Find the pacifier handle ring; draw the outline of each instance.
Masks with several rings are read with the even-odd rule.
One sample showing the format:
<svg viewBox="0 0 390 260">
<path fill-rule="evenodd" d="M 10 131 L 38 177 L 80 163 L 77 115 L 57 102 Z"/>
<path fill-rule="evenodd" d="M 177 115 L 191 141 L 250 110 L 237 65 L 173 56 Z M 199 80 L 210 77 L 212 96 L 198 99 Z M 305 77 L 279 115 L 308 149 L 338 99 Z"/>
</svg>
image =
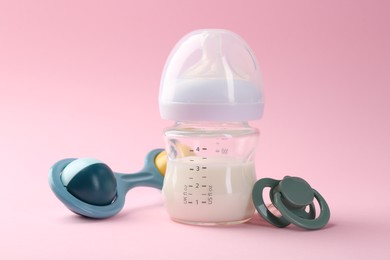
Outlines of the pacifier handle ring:
<svg viewBox="0 0 390 260">
<path fill-rule="evenodd" d="M 123 208 L 125 199 L 126 192 L 125 188 L 121 185 L 117 185 L 117 193 L 114 201 L 110 204 L 102 206 L 93 205 L 80 200 L 71 194 L 63 184 L 60 177 L 63 170 L 67 165 L 77 158 L 70 158 L 68 159 L 64 159 L 59 161 L 53 165 L 49 172 L 49 183 L 52 190 L 60 201 L 67 207 L 72 211 L 77 214 L 87 217 L 100 219 L 103 218 L 107 218 L 115 215 Z M 118 175 L 114 173 L 117 183 L 121 182 Z"/>
<path fill-rule="evenodd" d="M 330 218 L 330 212 L 329 207 L 327 203 L 323 197 L 313 188 L 314 196 L 319 204 L 321 212 L 319 216 L 315 219 L 307 219 L 300 217 L 296 215 L 287 208 L 283 203 L 281 198 L 282 196 L 280 192 L 276 192 L 274 200 L 275 206 L 287 220 L 294 224 L 298 226 L 306 229 L 313 230 L 319 229 L 325 226 L 328 222 Z"/>
<path fill-rule="evenodd" d="M 264 202 L 263 195 L 263 190 L 267 187 L 274 188 L 280 181 L 274 179 L 268 178 L 264 178 L 259 180 L 255 183 L 255 184 L 252 191 L 252 197 L 254 204 L 255 207 L 261 216 L 268 222 L 273 225 L 281 228 L 289 225 L 290 223 L 287 219 L 282 216 L 278 217 L 271 213 L 267 207 Z"/>
</svg>

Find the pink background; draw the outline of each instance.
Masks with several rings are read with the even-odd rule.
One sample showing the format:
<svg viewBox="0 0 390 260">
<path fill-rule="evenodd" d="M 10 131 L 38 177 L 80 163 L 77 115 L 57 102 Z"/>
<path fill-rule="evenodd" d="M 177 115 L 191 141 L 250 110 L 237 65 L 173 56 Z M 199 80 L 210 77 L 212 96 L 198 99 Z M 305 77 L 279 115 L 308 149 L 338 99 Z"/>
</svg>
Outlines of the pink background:
<svg viewBox="0 0 390 260">
<path fill-rule="evenodd" d="M 264 259 L 389 259 L 390 217 L 389 188 L 390 158 L 390 1 L 302 1 L 218 1 L 204 0 L 176 1 L 22 1 L 0 1 L 0 161 L 2 177 L 0 196 L 1 208 L 0 259 L 249 259 L 253 257 Z M 287 174 L 304 177 L 328 200 L 332 213 L 330 222 L 325 229 L 308 233 L 294 227 L 279 229 L 267 225 L 256 216 L 250 223 L 229 227 L 198 227 L 173 223 L 166 214 L 159 191 L 142 187 L 129 192 L 124 210 L 116 217 L 101 221 L 93 221 L 76 216 L 68 210 L 55 198 L 47 183 L 48 169 L 60 158 L 86 156 L 100 158 L 117 171 L 134 172 L 141 168 L 144 156 L 150 149 L 163 146 L 162 129 L 172 123 L 160 119 L 158 108 L 158 90 L 162 68 L 173 45 L 187 32 L 202 28 L 225 28 L 240 34 L 255 51 L 263 72 L 266 95 L 266 108 L 263 120 L 251 123 L 263 132 L 256 160 L 258 177 L 280 178 Z"/>
</svg>

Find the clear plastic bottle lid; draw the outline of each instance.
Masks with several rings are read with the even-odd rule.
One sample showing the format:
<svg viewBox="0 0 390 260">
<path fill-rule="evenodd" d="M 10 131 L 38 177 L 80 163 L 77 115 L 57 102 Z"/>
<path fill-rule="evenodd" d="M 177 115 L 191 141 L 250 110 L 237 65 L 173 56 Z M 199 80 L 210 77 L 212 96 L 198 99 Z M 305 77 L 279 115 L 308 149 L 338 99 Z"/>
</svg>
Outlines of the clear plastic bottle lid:
<svg viewBox="0 0 390 260">
<path fill-rule="evenodd" d="M 263 111 L 263 96 L 260 72 L 254 54 L 245 41 L 238 35 L 227 30 L 215 29 L 193 31 L 183 37 L 177 44 L 171 53 L 166 63 L 161 80 L 159 103 L 162 118 L 178 121 L 246 121 L 261 118 Z"/>
</svg>

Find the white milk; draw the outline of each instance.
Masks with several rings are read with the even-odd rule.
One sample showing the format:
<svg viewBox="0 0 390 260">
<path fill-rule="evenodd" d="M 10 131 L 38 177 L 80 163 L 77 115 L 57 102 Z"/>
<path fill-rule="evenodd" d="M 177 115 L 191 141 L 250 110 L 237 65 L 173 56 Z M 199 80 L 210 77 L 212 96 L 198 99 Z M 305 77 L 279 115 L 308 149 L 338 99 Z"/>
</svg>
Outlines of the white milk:
<svg viewBox="0 0 390 260">
<path fill-rule="evenodd" d="M 236 158 L 222 157 L 201 157 L 191 156 L 187 157 L 168 161 L 166 173 L 164 181 L 163 194 L 166 208 L 169 214 L 172 219 L 181 222 L 197 224 L 220 224 L 239 223 L 244 222 L 251 218 L 254 212 L 254 208 L 251 195 L 253 186 L 256 180 L 254 162 L 239 162 Z"/>
</svg>

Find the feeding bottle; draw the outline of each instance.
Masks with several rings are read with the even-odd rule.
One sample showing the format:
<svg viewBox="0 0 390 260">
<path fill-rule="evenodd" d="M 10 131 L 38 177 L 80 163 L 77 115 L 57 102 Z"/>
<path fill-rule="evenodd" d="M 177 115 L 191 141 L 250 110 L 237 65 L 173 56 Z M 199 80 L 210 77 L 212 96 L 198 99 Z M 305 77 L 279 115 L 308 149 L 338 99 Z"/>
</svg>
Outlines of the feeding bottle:
<svg viewBox="0 0 390 260">
<path fill-rule="evenodd" d="M 207 225 L 224 224 L 235 224 L 245 222 L 252 217 L 254 210 L 251 194 L 256 178 L 254 159 L 260 131 L 248 125 L 248 121 L 261 118 L 263 111 L 263 95 L 259 69 L 254 54 L 244 40 L 236 34 L 227 30 L 210 29 L 195 31 L 184 36 L 177 44 L 169 56 L 162 76 L 159 100 L 161 118 L 175 121 L 173 126 L 165 129 L 164 136 L 168 160 L 163 189 L 163 196 L 166 209 L 171 218 L 176 221 L 191 224 Z"/>
</svg>

